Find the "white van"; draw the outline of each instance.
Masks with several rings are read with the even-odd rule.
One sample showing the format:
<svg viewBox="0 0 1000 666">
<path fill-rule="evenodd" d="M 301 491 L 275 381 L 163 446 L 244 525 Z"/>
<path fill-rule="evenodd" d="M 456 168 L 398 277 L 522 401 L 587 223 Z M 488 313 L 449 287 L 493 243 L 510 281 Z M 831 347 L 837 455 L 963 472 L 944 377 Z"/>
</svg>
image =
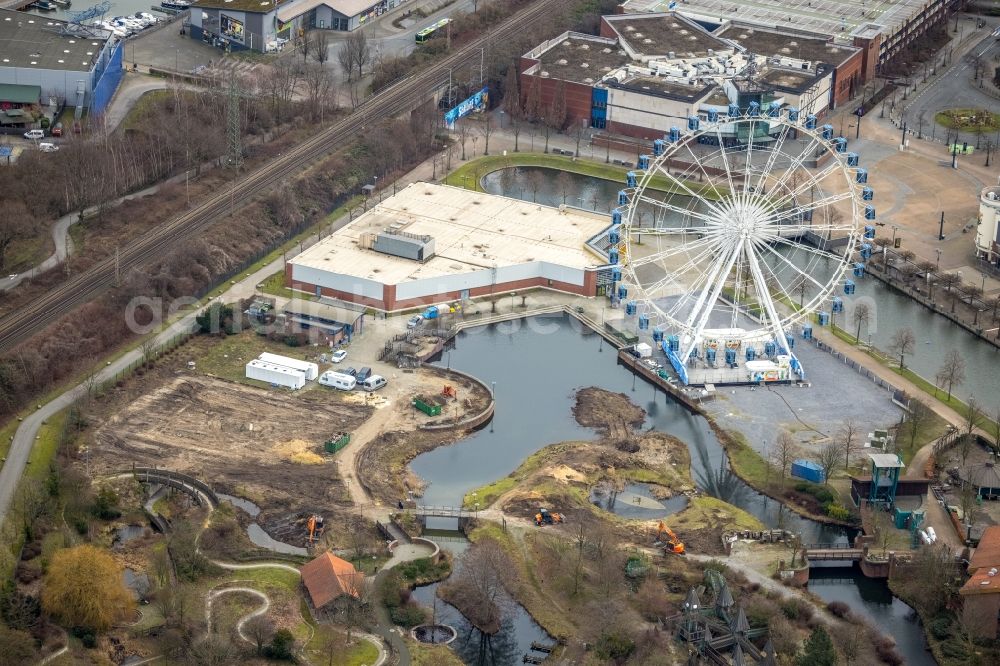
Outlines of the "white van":
<svg viewBox="0 0 1000 666">
<path fill-rule="evenodd" d="M 357 384 L 355 377 L 345 373 L 340 373 L 332 371 L 326 371 L 318 379 L 319 384 L 335 388 L 339 390 L 348 391 L 353 390 Z"/>
<path fill-rule="evenodd" d="M 45 152 L 54 152 L 58 151 L 58 147 L 56 144 L 48 142 L 42 142 L 38 144 L 38 146 L 40 151 Z"/>
<path fill-rule="evenodd" d="M 44 131 L 40 129 L 33 129 L 24 133 L 24 138 L 31 140 L 39 140 L 45 137 Z"/>
<path fill-rule="evenodd" d="M 376 391 L 385 386 L 387 382 L 385 378 L 379 375 L 371 375 L 360 384 L 360 388 L 365 391 L 371 392 Z"/>
</svg>

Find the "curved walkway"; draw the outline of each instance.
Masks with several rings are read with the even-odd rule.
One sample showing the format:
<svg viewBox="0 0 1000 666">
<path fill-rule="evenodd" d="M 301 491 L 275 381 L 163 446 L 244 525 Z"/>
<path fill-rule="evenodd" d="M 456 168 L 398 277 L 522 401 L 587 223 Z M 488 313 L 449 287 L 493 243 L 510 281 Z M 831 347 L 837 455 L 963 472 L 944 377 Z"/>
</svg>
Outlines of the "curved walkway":
<svg viewBox="0 0 1000 666">
<path fill-rule="evenodd" d="M 243 628 L 246 622 L 253 618 L 264 614 L 270 609 L 271 603 L 270 598 L 262 592 L 253 588 L 240 586 L 228 587 L 211 590 L 206 597 L 206 619 L 207 625 L 206 636 L 212 634 L 212 614 L 211 610 L 213 601 L 224 594 L 233 593 L 244 593 L 252 595 L 262 600 L 264 605 L 251 612 L 241 617 L 236 626 L 237 632 L 241 639 L 250 643 L 255 642 L 243 634 Z"/>
</svg>

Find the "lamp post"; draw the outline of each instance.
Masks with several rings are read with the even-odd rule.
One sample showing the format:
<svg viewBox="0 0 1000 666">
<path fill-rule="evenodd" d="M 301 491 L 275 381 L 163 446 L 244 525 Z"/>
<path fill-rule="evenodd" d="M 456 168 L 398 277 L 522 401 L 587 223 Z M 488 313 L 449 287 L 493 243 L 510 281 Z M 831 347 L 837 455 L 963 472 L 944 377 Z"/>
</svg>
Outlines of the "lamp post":
<svg viewBox="0 0 1000 666">
<path fill-rule="evenodd" d="M 936 248 L 936 256 L 937 254 L 936 266 L 935 271 L 939 270 L 940 264 L 940 260 L 942 252 L 941 248 Z"/>
<path fill-rule="evenodd" d="M 512 304 L 512 312 L 514 311 L 515 307 L 515 300 L 514 300 L 517 294 L 517 292 L 511 292 Z"/>
</svg>

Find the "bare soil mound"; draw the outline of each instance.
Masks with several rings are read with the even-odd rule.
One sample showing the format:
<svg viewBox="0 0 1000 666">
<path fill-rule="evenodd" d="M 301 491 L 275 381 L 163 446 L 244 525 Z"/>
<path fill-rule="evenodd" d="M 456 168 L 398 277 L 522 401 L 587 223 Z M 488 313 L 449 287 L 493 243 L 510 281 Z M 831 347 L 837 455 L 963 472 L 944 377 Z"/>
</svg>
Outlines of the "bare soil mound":
<svg viewBox="0 0 1000 666">
<path fill-rule="evenodd" d="M 645 420 L 646 412 L 632 402 L 626 394 L 612 392 L 596 387 L 589 387 L 577 391 L 576 402 L 572 410 L 577 422 L 583 426 L 593 428 L 603 433 L 608 440 L 616 441 L 627 440 L 633 436 L 635 429 L 641 426 Z"/>
</svg>

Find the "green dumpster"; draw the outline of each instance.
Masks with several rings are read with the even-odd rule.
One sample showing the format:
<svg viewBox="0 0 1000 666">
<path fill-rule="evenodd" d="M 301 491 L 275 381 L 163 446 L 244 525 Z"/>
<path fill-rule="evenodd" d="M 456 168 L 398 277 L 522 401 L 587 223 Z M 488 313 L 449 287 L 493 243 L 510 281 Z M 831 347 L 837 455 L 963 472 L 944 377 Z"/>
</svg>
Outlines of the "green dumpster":
<svg viewBox="0 0 1000 666">
<path fill-rule="evenodd" d="M 426 402 L 420 398 L 415 398 L 413 401 L 413 406 L 417 409 L 429 416 L 437 416 L 441 414 L 441 405 L 437 404 L 433 404 Z"/>
<path fill-rule="evenodd" d="M 324 447 L 325 451 L 332 454 L 337 452 L 347 446 L 350 441 L 350 433 L 340 433 L 324 443 Z"/>
</svg>

